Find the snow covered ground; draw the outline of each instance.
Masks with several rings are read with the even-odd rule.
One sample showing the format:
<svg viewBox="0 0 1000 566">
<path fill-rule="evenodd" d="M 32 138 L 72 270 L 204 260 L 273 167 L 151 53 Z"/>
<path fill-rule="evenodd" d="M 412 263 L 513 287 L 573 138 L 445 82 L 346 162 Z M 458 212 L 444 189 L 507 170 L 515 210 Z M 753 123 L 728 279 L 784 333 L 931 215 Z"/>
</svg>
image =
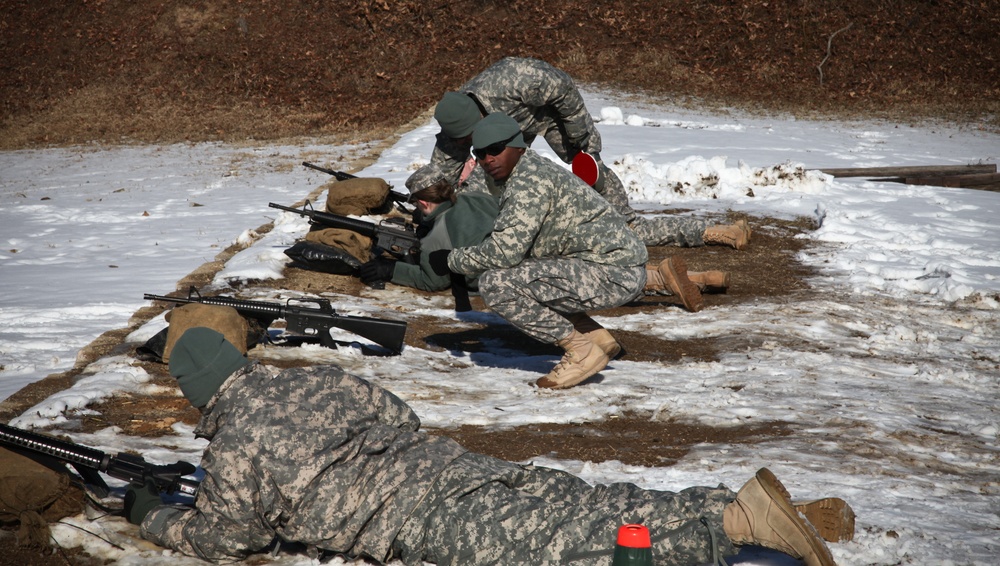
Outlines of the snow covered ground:
<svg viewBox="0 0 1000 566">
<path fill-rule="evenodd" d="M 858 514 L 855 541 L 830 545 L 839 565 L 993 564 L 1000 545 L 1000 409 L 1000 193 L 827 177 L 819 168 L 996 163 L 1000 158 L 1000 136 L 969 127 L 830 122 L 711 115 L 637 103 L 624 95 L 587 91 L 586 97 L 604 139 L 603 158 L 623 177 L 637 208 L 670 205 L 706 212 L 733 210 L 757 216 L 814 218 L 820 227 L 802 236 L 816 241 L 799 259 L 820 271 L 810 283 L 823 293 L 808 302 L 756 301 L 692 314 L 676 309 L 597 320 L 610 328 L 639 331 L 677 340 L 751 334 L 762 338 L 762 348 L 727 355 L 716 362 L 653 363 L 617 360 L 595 380 L 566 391 L 541 391 L 530 386 L 556 359 L 497 350 L 473 355 L 408 348 L 397 358 L 368 358 L 355 349 L 305 346 L 293 355 L 339 364 L 410 401 L 427 426 L 485 425 L 503 427 L 528 423 L 593 421 L 630 410 L 720 426 L 776 420 L 792 423 L 793 435 L 755 445 L 703 446 L 672 467 L 656 468 L 534 458 L 535 462 L 572 471 L 593 482 L 631 481 L 645 487 L 670 490 L 722 482 L 737 490 L 760 466 L 769 466 L 796 497 L 827 495 L 846 498 Z M 120 148 L 83 148 L 0 152 L 0 400 L 29 383 L 71 367 L 78 351 L 104 331 L 125 326 L 146 293 L 167 294 L 180 279 L 235 241 L 248 245 L 218 275 L 214 285 L 223 289 L 235 280 L 272 278 L 278 290 L 285 249 L 307 230 L 303 218 L 266 207 L 270 201 L 291 205 L 329 178 L 300 166 L 303 159 L 340 168 L 365 147 L 324 147 L 305 140 L 300 145 L 237 147 L 213 144 Z M 174 439 L 139 439 L 109 429 L 93 434 L 72 433 L 72 411 L 119 390 L 144 390 L 149 377 L 126 357 L 111 357 L 95 362 L 72 388 L 49 398 L 11 422 L 15 426 L 68 429 L 76 441 L 111 452 L 135 448 L 156 462 L 198 461 L 203 445 L 181 424 Z M 392 316 L 429 315 L 453 319 L 457 330 L 467 319 L 504 323 L 492 313 L 453 313 L 450 294 L 430 304 L 390 285 L 386 290 L 334 297 L 342 313 L 375 316 L 393 304 L 402 308 Z M 432 121 L 405 134 L 361 175 L 382 177 L 402 191 L 405 177 L 428 159 L 437 127 Z M 85 545 L 89 551 L 124 564 L 189 563 L 124 539 L 122 551 L 73 528 L 58 526 L 53 532 L 62 545 Z M 122 521 L 87 521 L 81 516 L 72 522 L 117 540 Z M 165 325 L 159 316 L 128 338 L 139 344 Z M 280 555 L 269 564 L 307 564 L 307 557 Z M 261 237 L 252 230 L 273 219 L 276 229 Z M 768 564 L 769 556 L 748 556 L 745 563 Z M 553 156 L 541 140 L 533 148 Z"/>
</svg>

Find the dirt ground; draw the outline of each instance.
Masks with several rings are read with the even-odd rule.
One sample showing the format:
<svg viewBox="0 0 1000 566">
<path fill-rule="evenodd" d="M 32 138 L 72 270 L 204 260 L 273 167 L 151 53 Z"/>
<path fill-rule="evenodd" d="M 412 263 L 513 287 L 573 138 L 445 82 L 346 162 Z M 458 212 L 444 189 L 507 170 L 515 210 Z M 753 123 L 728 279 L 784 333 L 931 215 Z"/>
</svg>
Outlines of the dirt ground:
<svg viewBox="0 0 1000 566">
<path fill-rule="evenodd" d="M 433 106 L 445 90 L 454 89 L 493 62 L 506 55 L 540 57 L 566 70 L 577 80 L 597 87 L 627 90 L 647 99 L 725 111 L 729 107 L 760 114 L 785 111 L 800 117 L 885 118 L 906 122 L 945 119 L 978 129 L 1000 130 L 1000 12 L 993 2 L 973 0 L 813 0 L 787 1 L 617 0 L 586 5 L 566 0 L 332 1 L 289 0 L 282 2 L 155 0 L 0 0 L 0 150 L 91 144 L 166 143 L 203 141 L 258 142 L 305 136 L 334 142 L 382 140 Z M 602 422 L 522 427 L 498 432 L 470 426 L 444 431 L 471 449 L 516 461 L 540 454 L 594 461 L 613 459 L 634 465 L 667 466 L 697 443 L 755 442 L 787 434 L 782 422 L 719 430 L 680 422 L 653 422 L 645 415 L 628 415 Z M 811 293 L 803 279 L 810 274 L 794 257 L 805 243 L 794 235 L 813 229 L 808 223 L 753 217 L 754 242 L 745 252 L 722 248 L 650 248 L 651 261 L 681 254 L 692 270 L 721 269 L 733 272 L 727 293 L 706 295 L 706 305 L 736 305 L 751 301 L 797 301 Z M 126 434 L 163 435 L 178 419 L 193 424 L 199 415 L 178 398 L 125 396 L 102 401 L 83 421 L 88 430 L 120 425 Z M 716 359 L 721 353 L 754 346 L 741 339 L 667 341 L 627 332 L 613 332 L 632 360 Z M 69 385 L 87 362 L 121 350 L 129 329 L 110 329 L 85 350 L 76 369 L 28 386 L 0 406 L 2 422 Z M 431 319 L 410 322 L 406 342 L 423 347 L 475 351 L 482 335 L 475 330 L 456 332 Z M 357 292 L 361 284 L 355 279 L 288 269 L 286 287 L 303 290 L 334 287 L 338 292 Z M 79 553 L 26 553 L 0 553 L 0 564 L 88 564 Z M 558 352 L 513 330 L 493 327 L 490 334 L 526 351 Z M 678 307 L 672 297 L 652 297 L 599 314 L 610 315 Z M 232 249 L 178 283 L 204 285 Z M 161 364 L 142 362 L 164 384 L 174 384 Z M 137 311 L 133 322 L 153 317 L 161 305 Z"/>
<path fill-rule="evenodd" d="M 115 0 L 0 0 L 0 149 L 87 143 L 268 140 L 304 135 L 339 139 L 369 139 L 406 123 L 494 61 L 508 55 L 538 57 L 563 68 L 578 81 L 639 93 L 680 104 L 734 106 L 758 112 L 789 111 L 798 115 L 883 116 L 904 121 L 948 117 L 976 127 L 1000 127 L 1000 13 L 994 2 L 979 0 L 618 0 L 584 4 L 567 0 L 454 0 L 265 1 Z"/>
</svg>

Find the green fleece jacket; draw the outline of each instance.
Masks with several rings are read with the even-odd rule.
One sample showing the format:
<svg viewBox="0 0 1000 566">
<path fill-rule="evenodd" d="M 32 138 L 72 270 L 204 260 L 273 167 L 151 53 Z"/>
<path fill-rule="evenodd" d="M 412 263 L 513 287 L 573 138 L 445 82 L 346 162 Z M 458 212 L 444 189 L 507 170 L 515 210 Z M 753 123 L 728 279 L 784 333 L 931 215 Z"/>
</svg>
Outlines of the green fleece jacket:
<svg viewBox="0 0 1000 566">
<path fill-rule="evenodd" d="M 438 291 L 446 289 L 451 285 L 450 275 L 436 275 L 429 265 L 429 253 L 439 250 L 478 245 L 489 235 L 499 210 L 499 205 L 496 198 L 487 193 L 479 192 L 467 192 L 459 194 L 454 204 L 447 202 L 441 204 L 428 216 L 425 222 L 432 222 L 432 227 L 426 236 L 421 239 L 420 264 L 397 262 L 391 279 L 392 283 L 416 288 L 427 291 Z M 470 276 L 466 278 L 467 287 L 474 290 L 478 288 L 478 276 Z"/>
</svg>

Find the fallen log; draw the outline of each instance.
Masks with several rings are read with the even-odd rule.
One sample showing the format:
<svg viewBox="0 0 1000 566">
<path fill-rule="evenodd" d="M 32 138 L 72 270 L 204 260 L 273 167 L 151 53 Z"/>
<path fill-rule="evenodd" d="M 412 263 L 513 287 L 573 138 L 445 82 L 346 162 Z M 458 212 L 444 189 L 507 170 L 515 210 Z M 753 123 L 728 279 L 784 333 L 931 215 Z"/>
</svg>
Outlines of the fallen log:
<svg viewBox="0 0 1000 566">
<path fill-rule="evenodd" d="M 952 175 L 997 173 L 997 164 L 980 164 L 978 165 L 954 165 L 950 166 L 942 165 L 920 166 L 887 167 L 849 168 L 838 168 L 820 169 L 821 172 L 837 177 L 897 177 L 901 178 L 922 176 L 926 177 Z"/>
<path fill-rule="evenodd" d="M 908 184 L 930 185 L 948 187 L 974 187 L 985 185 L 1000 184 L 1000 174 L 996 173 L 983 173 L 979 174 L 969 174 L 938 176 L 928 176 L 906 177 L 904 182 Z"/>
<path fill-rule="evenodd" d="M 981 174 L 974 174 L 920 177 L 907 177 L 903 179 L 893 179 L 893 181 L 902 182 L 911 185 L 925 185 L 955 188 L 966 188 L 991 191 L 1000 191 L 1000 174 L 996 173 L 985 173 Z"/>
</svg>

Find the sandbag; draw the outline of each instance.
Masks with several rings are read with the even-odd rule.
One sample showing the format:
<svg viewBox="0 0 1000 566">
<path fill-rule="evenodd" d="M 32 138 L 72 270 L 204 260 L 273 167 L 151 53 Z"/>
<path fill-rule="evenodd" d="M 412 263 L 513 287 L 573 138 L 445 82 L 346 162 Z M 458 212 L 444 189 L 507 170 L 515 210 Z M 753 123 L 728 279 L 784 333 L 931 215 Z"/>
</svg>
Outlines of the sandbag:
<svg viewBox="0 0 1000 566">
<path fill-rule="evenodd" d="M 357 275 L 361 262 L 355 257 L 344 250 L 317 242 L 305 240 L 301 240 L 283 252 L 292 259 L 291 267 L 308 270 L 339 275 Z"/>
<path fill-rule="evenodd" d="M 220 333 L 242 353 L 246 354 L 248 347 L 248 335 L 253 336 L 248 321 L 233 308 L 228 306 L 189 303 L 173 308 L 165 317 L 169 324 L 167 331 L 167 337 L 162 356 L 163 363 L 169 363 L 169 356 L 176 342 L 183 334 L 187 330 L 194 327 L 208 327 Z"/>
<path fill-rule="evenodd" d="M 391 204 L 387 198 L 391 189 L 390 185 L 384 180 L 379 178 L 354 178 L 341 181 L 335 181 L 325 184 L 321 189 L 327 190 L 326 211 L 333 214 L 342 215 L 352 215 L 381 214 L 386 212 Z"/>
<path fill-rule="evenodd" d="M 0 447 L 0 524 L 19 527 L 15 535 L 19 546 L 49 547 L 50 530 L 48 524 L 66 517 L 79 514 L 83 511 L 85 497 L 83 489 L 70 479 L 70 475 L 63 465 L 56 462 L 44 462 Z"/>
<path fill-rule="evenodd" d="M 309 231 L 305 237 L 306 241 L 319 243 L 334 248 L 343 250 L 355 258 L 361 263 L 369 261 L 372 242 L 370 238 L 359 234 L 351 230 L 335 228 L 323 228 Z"/>
</svg>

